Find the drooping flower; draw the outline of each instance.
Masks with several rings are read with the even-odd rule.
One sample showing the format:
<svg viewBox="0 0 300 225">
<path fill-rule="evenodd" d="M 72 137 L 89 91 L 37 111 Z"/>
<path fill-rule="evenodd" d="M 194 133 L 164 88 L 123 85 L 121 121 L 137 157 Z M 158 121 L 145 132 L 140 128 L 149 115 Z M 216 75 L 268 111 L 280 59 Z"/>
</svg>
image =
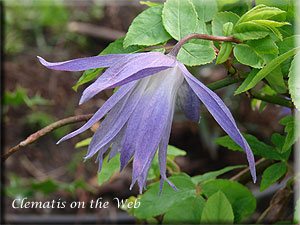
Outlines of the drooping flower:
<svg viewBox="0 0 300 225">
<path fill-rule="evenodd" d="M 137 180 L 141 193 L 145 186 L 146 180 L 153 158 L 158 150 L 158 154 L 161 179 L 161 190 L 165 180 L 175 189 L 177 188 L 166 177 L 166 167 L 167 149 L 175 106 L 176 102 L 188 119 L 198 122 L 200 117 L 200 100 L 224 130 L 246 153 L 254 183 L 256 179 L 254 158 L 251 149 L 239 130 L 230 111 L 220 98 L 191 74 L 184 65 L 172 55 L 165 55 L 159 52 L 149 52 L 147 53 L 121 54 L 97 56 L 55 63 L 50 63 L 39 57 L 40 62 L 49 69 L 69 71 L 80 71 L 103 67 L 109 67 L 97 80 L 84 90 L 79 104 L 84 103 L 101 91 L 110 88 L 120 87 L 103 105 L 85 125 L 60 139 L 59 143 L 75 136 L 88 129 L 106 115 L 100 126 L 93 136 L 88 149 L 87 160 L 98 152 L 99 170 L 101 170 L 103 155 L 110 147 L 109 160 L 120 152 L 121 171 L 134 156 L 131 189 Z"/>
</svg>

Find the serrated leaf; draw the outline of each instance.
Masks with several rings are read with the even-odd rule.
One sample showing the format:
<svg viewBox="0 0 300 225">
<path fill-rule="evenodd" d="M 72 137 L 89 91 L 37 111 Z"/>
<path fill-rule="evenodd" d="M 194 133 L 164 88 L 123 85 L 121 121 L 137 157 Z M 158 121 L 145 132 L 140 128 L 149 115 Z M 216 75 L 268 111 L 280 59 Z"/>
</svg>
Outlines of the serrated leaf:
<svg viewBox="0 0 300 225">
<path fill-rule="evenodd" d="M 237 60 L 242 64 L 248 65 L 255 68 L 262 68 L 264 63 L 264 61 L 262 57 L 252 48 L 248 45 L 244 44 L 237 44 L 234 48 L 233 53 Z"/>
<path fill-rule="evenodd" d="M 275 69 L 283 62 L 294 55 L 299 51 L 300 47 L 296 48 L 295 48 L 279 56 L 278 57 L 271 61 L 256 74 L 255 76 L 248 78 L 249 76 L 247 78 L 243 83 L 247 83 L 248 84 L 244 84 L 243 88 L 239 88 L 236 92 L 235 94 L 238 94 L 246 91 L 252 88 L 260 81 L 273 71 Z"/>
<path fill-rule="evenodd" d="M 282 152 L 283 147 L 285 142 L 285 137 L 277 133 L 274 133 L 271 138 L 271 140 L 272 144 L 276 146 L 279 150 L 281 153 L 280 154 L 283 160 L 288 160 L 291 152 L 292 148 L 289 148 L 289 150 L 285 152 Z"/>
<path fill-rule="evenodd" d="M 265 20 L 270 19 L 275 16 L 277 15 L 286 13 L 286 12 L 282 10 L 275 7 L 271 7 L 263 5 L 264 4 L 260 4 L 250 10 L 242 16 L 238 22 L 238 24 L 241 23 L 253 20 L 258 20 L 263 19 Z"/>
<path fill-rule="evenodd" d="M 178 175 L 170 177 L 169 176 L 169 180 L 180 190 L 176 191 L 165 182 L 161 195 L 159 196 L 160 182 L 153 183 L 149 188 L 142 196 L 140 200 L 141 206 L 135 210 L 135 217 L 140 218 L 138 219 L 143 219 L 159 215 L 166 213 L 173 204 L 180 202 L 189 197 L 196 195 L 196 188 L 195 184 L 191 180 L 191 178 L 186 175 Z M 153 207 L 153 203 L 155 203 L 155 207 Z"/>
<path fill-rule="evenodd" d="M 291 64 L 291 65 L 288 76 L 289 78 L 288 83 L 289 87 L 289 91 L 291 95 L 292 100 L 296 108 L 300 111 L 300 78 L 299 73 L 300 69 L 299 65 L 300 59 L 300 53 L 298 52 L 295 56 Z"/>
<path fill-rule="evenodd" d="M 99 55 L 115 54 L 128 53 L 133 53 L 138 51 L 142 49 L 144 47 L 138 46 L 131 46 L 127 48 L 124 48 L 123 45 L 124 37 L 122 37 L 109 44 Z M 73 88 L 73 90 L 77 91 L 78 87 L 81 85 L 86 83 L 94 79 L 103 69 L 104 68 L 98 68 L 94 69 L 86 70 L 81 77 L 80 77 L 75 86 L 71 87 Z"/>
<path fill-rule="evenodd" d="M 190 66 L 203 65 L 211 62 L 215 59 L 216 55 L 214 49 L 210 46 L 200 44 L 192 43 L 187 43 L 183 45 L 183 46 L 180 50 L 177 59 L 186 65 Z"/>
<path fill-rule="evenodd" d="M 195 33 L 196 30 L 198 17 L 195 9 L 193 4 L 188 0 L 169 0 L 164 3 L 164 6 L 162 16 L 163 25 L 167 31 L 174 39 L 179 40 L 185 36 L 192 33 Z"/>
<path fill-rule="evenodd" d="M 246 40 L 251 40 L 260 39 L 266 37 L 270 32 L 270 30 L 266 27 L 260 24 L 255 23 L 251 21 L 247 21 L 239 24 L 235 26 L 234 31 L 234 37 L 235 37 L 243 41 Z"/>
<path fill-rule="evenodd" d="M 87 138 L 83 140 L 77 143 L 76 142 L 75 148 L 80 148 L 81 147 L 88 146 L 89 145 L 92 138 Z"/>
<path fill-rule="evenodd" d="M 229 166 L 217 171 L 213 171 L 205 173 L 206 174 L 199 175 L 192 177 L 192 181 L 196 184 L 202 183 L 206 181 L 217 177 L 223 174 L 235 169 L 242 168 L 246 167 L 246 165 L 240 165 L 236 166 Z"/>
<path fill-rule="evenodd" d="M 226 224 L 232 224 L 234 220 L 234 216 L 231 204 L 230 203 L 222 191 L 219 191 L 209 197 L 203 209 L 201 219 L 201 223 L 208 224 L 212 223 L 213 224 L 219 224 L 217 223 Z"/>
<path fill-rule="evenodd" d="M 212 31 L 213 35 L 218 36 L 223 36 L 223 25 L 228 22 L 230 22 L 234 25 L 236 24 L 239 19 L 239 16 L 234 13 L 230 12 L 218 12 L 214 17 L 212 21 Z"/>
<path fill-rule="evenodd" d="M 107 162 L 109 155 L 106 156 L 103 160 L 102 167 L 100 172 L 97 176 L 98 184 L 100 186 L 104 183 L 108 181 L 117 171 L 118 173 L 118 171 L 120 167 L 120 154 L 118 154 L 112 158 L 109 162 Z"/>
<path fill-rule="evenodd" d="M 300 132 L 297 132 L 296 125 L 297 123 L 292 116 L 287 116 L 285 117 L 279 121 L 280 124 L 285 125 L 285 130 L 284 130 L 287 134 L 284 144 L 282 148 L 282 153 L 287 152 L 298 139 L 300 136 Z"/>
<path fill-rule="evenodd" d="M 168 41 L 171 37 L 164 28 L 162 24 L 162 13 L 163 5 L 159 5 L 148 8 L 137 16 L 133 21 L 129 28 L 123 43 L 124 48 L 134 45 L 138 45 L 149 46 L 156 45 L 160 43 Z"/>
<path fill-rule="evenodd" d="M 286 173 L 287 167 L 286 162 L 280 162 L 270 166 L 266 169 L 264 171 L 262 175 L 262 178 L 260 186 L 260 191 L 264 191 L 265 190 L 279 179 Z"/>
<path fill-rule="evenodd" d="M 275 160 L 281 160 L 282 158 L 281 154 L 273 147 L 268 145 L 263 142 L 260 141 L 255 137 L 251 135 L 247 134 L 243 134 L 243 135 L 248 143 L 254 155 L 258 155 L 264 158 Z M 244 150 L 238 145 L 228 136 L 224 136 L 215 140 L 216 143 L 231 150 L 244 152 Z"/>
<path fill-rule="evenodd" d="M 192 2 L 195 7 L 199 20 L 206 22 L 210 21 L 218 11 L 217 1 L 215 0 L 192 0 Z"/>
<path fill-rule="evenodd" d="M 192 196 L 180 201 L 179 201 L 175 203 L 170 207 L 166 213 L 163 218 L 163 224 L 185 223 L 195 224 L 199 224 L 203 208 L 205 204 L 205 200 L 200 196 Z"/>
<path fill-rule="evenodd" d="M 223 42 L 222 44 L 216 60 L 216 64 L 221 64 L 227 61 L 229 57 L 233 47 L 232 44 L 233 43 L 227 42 Z"/>
<path fill-rule="evenodd" d="M 203 185 L 201 189 L 204 195 L 208 198 L 219 191 L 222 191 L 225 195 L 229 201 L 231 203 L 234 214 L 234 221 L 235 223 L 241 220 L 243 216 L 249 215 L 249 214 L 253 213 L 256 207 L 256 200 L 252 193 L 244 186 L 237 182 L 228 180 L 217 179 L 217 180 L 210 181 L 204 184 Z"/>
</svg>

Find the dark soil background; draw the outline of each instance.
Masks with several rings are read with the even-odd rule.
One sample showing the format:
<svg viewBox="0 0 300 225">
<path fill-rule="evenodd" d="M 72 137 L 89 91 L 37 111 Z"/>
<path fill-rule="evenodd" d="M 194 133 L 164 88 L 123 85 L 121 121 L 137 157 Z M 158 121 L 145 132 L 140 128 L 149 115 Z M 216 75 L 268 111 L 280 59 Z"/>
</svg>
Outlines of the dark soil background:
<svg viewBox="0 0 300 225">
<path fill-rule="evenodd" d="M 30 122 L 30 116 L 40 112 L 48 115 L 54 121 L 67 117 L 95 112 L 113 92 L 110 90 L 104 91 L 82 106 L 78 106 L 78 101 L 83 90 L 88 84 L 81 86 L 76 93 L 72 88 L 82 73 L 54 71 L 47 69 L 38 62 L 36 56 L 39 55 L 50 61 L 60 61 L 76 58 L 95 55 L 102 51 L 111 41 L 106 38 L 71 32 L 67 27 L 68 23 L 73 21 L 74 14 L 81 13 L 89 18 L 92 1 L 65 6 L 71 12 L 63 32 L 58 33 L 53 32 L 53 27 L 46 26 L 42 27 L 40 35 L 44 36 L 46 46 L 42 49 L 32 37 L 36 35 L 30 27 L 19 32 L 23 39 L 23 49 L 16 52 L 5 52 L 4 65 L 4 91 L 13 91 L 19 86 L 26 89 L 29 97 L 33 97 L 38 93 L 44 98 L 50 101 L 50 105 L 37 105 L 31 108 L 23 104 L 16 106 L 7 105 L 4 107 L 3 134 L 4 142 L 2 154 L 28 136 L 44 126 L 41 122 Z M 95 191 L 93 192 L 79 188 L 72 194 L 59 190 L 47 195 L 39 192 L 30 197 L 29 201 L 49 201 L 60 198 L 68 202 L 75 201 L 89 201 L 100 197 L 110 202 L 114 206 L 107 209 L 72 209 L 68 207 L 64 209 L 12 209 L 13 196 L 4 196 L 4 215 L 7 222 L 21 222 L 32 221 L 44 218 L 61 220 L 60 215 L 65 215 L 65 220 L 76 221 L 75 216 L 92 215 L 88 217 L 82 217 L 81 223 L 88 222 L 114 222 L 118 221 L 133 222 L 134 220 L 117 207 L 116 202 L 111 201 L 114 197 L 125 198 L 137 194 L 137 187 L 129 191 L 131 180 L 131 170 L 130 166 L 119 176 L 99 187 L 97 183 L 97 173 L 98 165 L 91 160 L 83 164 L 83 159 L 86 152 L 85 148 L 74 149 L 76 143 L 92 135 L 92 131 L 88 131 L 72 139 L 57 145 L 55 144 L 59 138 L 82 125 L 73 124 L 59 130 L 53 134 L 49 134 L 11 156 L 4 164 L 4 186 L 9 188 L 13 185 L 12 174 L 17 175 L 24 187 L 34 180 L 39 182 L 49 179 L 59 182 L 70 183 L 82 178 Z M 234 152 L 218 147 L 212 140 L 225 134 L 203 106 L 201 124 L 197 124 L 186 120 L 181 112 L 177 110 L 173 124 L 170 144 L 187 151 L 187 156 L 176 159 L 182 170 L 190 175 L 196 175 L 234 165 L 247 164 L 245 154 L 238 152 Z M 252 134 L 262 141 L 270 140 L 271 134 L 275 131 L 282 133 L 284 128 L 278 124 L 282 108 L 271 105 L 267 106 L 263 112 L 253 111 L 250 106 L 250 99 L 246 96 L 231 96 L 237 86 L 233 85 L 218 92 L 231 110 L 241 130 Z M 105 27 L 125 33 L 134 17 L 146 7 L 138 4 L 123 4 L 111 3 L 100 6 L 101 18 L 91 18 L 84 22 L 100 27 Z M 206 84 L 228 76 L 223 66 L 216 67 L 209 65 L 199 69 L 199 79 Z M 5 15 L 14 11 L 10 8 L 4 8 Z M 236 170 L 223 176 L 227 178 L 237 173 Z M 262 210 L 268 206 L 268 200 L 261 204 Z M 252 190 L 257 190 L 259 185 L 250 184 Z M 11 25 L 5 28 L 7 33 L 15 27 Z M 83 38 L 84 44 L 79 43 L 78 38 Z M 10 40 L 6 39 L 4 44 L 10 44 Z M 33 26 L 36 21 L 33 17 L 31 21 Z M 67 38 L 71 34 L 73 38 Z"/>
</svg>

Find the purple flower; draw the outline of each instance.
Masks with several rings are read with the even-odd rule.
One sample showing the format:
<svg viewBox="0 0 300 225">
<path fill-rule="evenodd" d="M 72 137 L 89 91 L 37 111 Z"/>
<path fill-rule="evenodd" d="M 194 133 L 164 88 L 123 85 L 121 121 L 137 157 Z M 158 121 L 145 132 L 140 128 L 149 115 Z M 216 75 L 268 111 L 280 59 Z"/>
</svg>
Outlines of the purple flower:
<svg viewBox="0 0 300 225">
<path fill-rule="evenodd" d="M 134 155 L 131 189 L 137 180 L 141 193 L 145 186 L 147 175 L 153 159 L 158 149 L 159 164 L 161 176 L 161 189 L 165 180 L 175 189 L 177 188 L 166 178 L 166 168 L 167 148 L 170 135 L 175 103 L 181 108 L 186 117 L 198 123 L 200 115 L 200 99 L 215 119 L 228 135 L 241 147 L 245 150 L 254 182 L 256 181 L 255 163 L 252 152 L 248 144 L 238 129 L 230 111 L 218 96 L 193 76 L 181 62 L 177 61 L 175 57 L 157 52 L 107 55 L 84 58 L 56 63 L 50 63 L 39 57 L 40 62 L 48 68 L 56 70 L 79 71 L 103 67 L 109 67 L 95 82 L 85 89 L 80 100 L 80 104 L 85 102 L 103 90 L 122 86 L 103 105 L 93 116 L 89 121 L 80 128 L 62 138 L 58 143 L 66 140 L 88 129 L 107 114 L 105 118 L 91 140 L 85 160 L 98 153 L 99 170 L 101 170 L 103 155 L 110 147 L 109 160 L 120 152 L 121 170 L 126 166 Z"/>
</svg>

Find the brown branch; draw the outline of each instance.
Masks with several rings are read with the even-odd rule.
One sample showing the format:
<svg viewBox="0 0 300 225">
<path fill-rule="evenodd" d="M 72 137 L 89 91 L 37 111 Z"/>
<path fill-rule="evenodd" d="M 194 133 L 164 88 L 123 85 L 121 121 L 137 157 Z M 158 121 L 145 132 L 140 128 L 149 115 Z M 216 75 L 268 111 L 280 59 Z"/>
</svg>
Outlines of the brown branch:
<svg viewBox="0 0 300 225">
<path fill-rule="evenodd" d="M 83 115 L 75 116 L 67 118 L 57 121 L 34 133 L 29 136 L 23 141 L 22 141 L 17 145 L 8 150 L 2 157 L 2 162 L 3 162 L 14 153 L 18 151 L 24 147 L 34 142 L 43 136 L 51 132 L 56 129 L 64 126 L 70 124 L 85 121 L 89 120 L 92 116 L 94 114 L 85 114 L 87 115 Z"/>
<path fill-rule="evenodd" d="M 169 54 L 175 57 L 177 57 L 178 53 L 180 49 L 183 45 L 185 43 L 189 40 L 192 39 L 199 39 L 215 41 L 222 42 L 234 42 L 239 44 L 243 42 L 231 36 L 230 37 L 222 36 L 217 36 L 202 34 L 194 33 L 185 36 L 177 43 L 173 49 Z"/>
</svg>

